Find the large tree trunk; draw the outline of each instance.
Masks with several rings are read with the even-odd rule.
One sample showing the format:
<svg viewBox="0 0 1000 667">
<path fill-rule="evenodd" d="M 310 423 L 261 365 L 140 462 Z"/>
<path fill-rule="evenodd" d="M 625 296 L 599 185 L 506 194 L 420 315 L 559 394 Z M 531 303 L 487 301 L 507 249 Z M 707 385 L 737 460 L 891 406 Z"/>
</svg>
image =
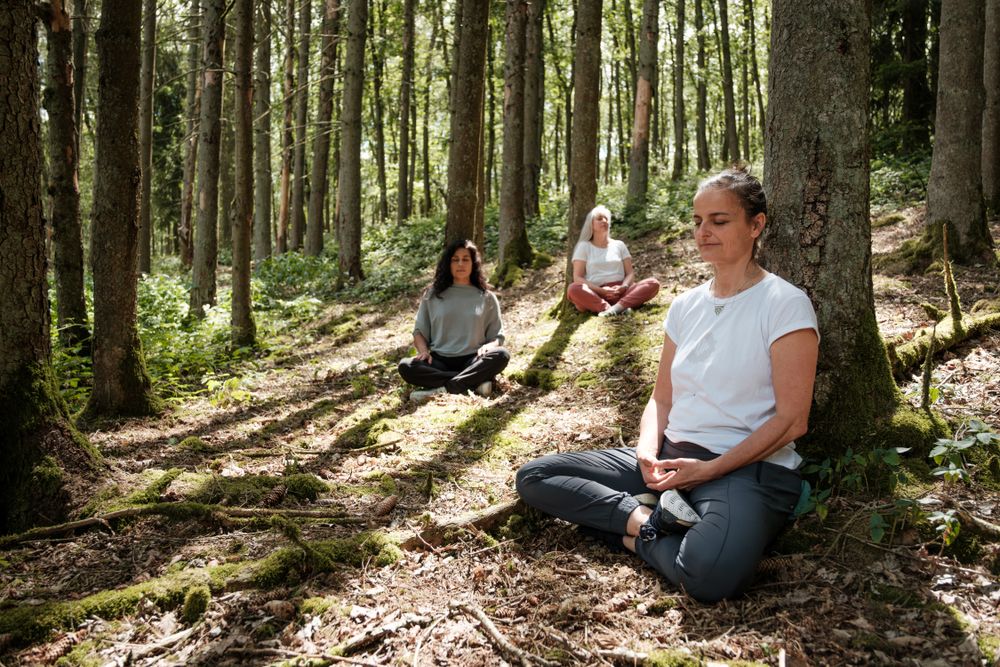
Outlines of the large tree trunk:
<svg viewBox="0 0 1000 667">
<path fill-rule="evenodd" d="M 402 54 L 402 67 L 399 102 L 399 154 L 397 174 L 397 224 L 401 224 L 410 217 L 410 195 L 409 162 L 411 158 L 409 151 L 410 137 L 410 110 L 413 86 L 415 13 L 414 8 L 415 0 L 404 0 L 403 13 Z"/>
<path fill-rule="evenodd" d="M 958 263 L 984 262 L 993 265 L 996 261 L 983 203 L 982 174 L 982 124 L 985 92 L 983 85 L 984 5 L 980 2 L 948 2 L 943 5 L 941 14 L 939 76 L 934 144 L 927 199 L 927 215 L 928 235 L 939 252 L 941 247 L 941 229 L 946 223 L 949 227 L 949 249 L 951 258 Z"/>
<path fill-rule="evenodd" d="M 139 238 L 139 272 L 146 274 L 151 273 L 152 238 L 151 215 L 152 154 L 153 92 L 156 52 L 156 0 L 143 0 L 142 47 L 140 81 L 139 138 L 141 179 L 140 196 Z"/>
<path fill-rule="evenodd" d="M 526 218 L 533 218 L 539 216 L 540 178 L 542 163 L 542 133 L 544 121 L 544 99 L 545 89 L 544 46 L 542 20 L 545 9 L 545 0 L 535 0 L 528 5 L 528 19 L 526 28 L 525 51 L 524 154 L 524 210 Z"/>
<path fill-rule="evenodd" d="M 137 280 L 140 171 L 138 137 L 141 5 L 133 0 L 103 0 L 100 24 L 97 34 L 99 77 L 91 258 L 94 287 L 94 319 L 93 390 L 85 410 L 87 418 L 153 414 L 160 404 L 152 393 L 150 380 L 147 374 L 137 327 Z"/>
<path fill-rule="evenodd" d="M 0 534 L 12 533 L 38 522 L 53 523 L 63 519 L 70 499 L 61 480 L 54 484 L 39 484 L 39 478 L 54 479 L 49 455 L 68 473 L 61 479 L 83 476 L 96 456 L 83 439 L 71 432 L 50 365 L 49 303 L 47 298 L 45 233 L 41 187 L 41 127 L 39 122 L 37 24 L 36 5 L 28 0 L 9 0 L 0 7 L 0 34 L 4 35 L 4 65 L 0 69 L 0 197 L 0 322 L 0 411 L 4 422 L 0 461 Z M 59 14 L 60 31 L 69 40 L 69 19 L 61 6 L 53 8 L 53 17 Z M 72 85 L 72 77 L 66 71 L 63 85 Z"/>
<path fill-rule="evenodd" d="M 686 131 L 684 93 L 684 63 L 685 13 L 684 0 L 677 0 L 677 12 L 676 17 L 674 66 L 673 70 L 674 78 L 674 149 L 672 179 L 677 180 L 683 175 L 685 164 L 684 158 L 686 143 Z"/>
<path fill-rule="evenodd" d="M 299 17 L 299 36 L 298 59 L 294 107 L 296 136 L 293 154 L 293 166 L 294 172 L 290 210 L 290 221 L 289 250 L 302 250 L 305 231 L 305 187 L 307 130 L 309 94 L 309 65 L 311 26 L 311 0 L 302 0 Z"/>
<path fill-rule="evenodd" d="M 251 266 L 251 233 L 253 221 L 253 90 L 252 79 L 254 30 L 253 26 L 254 0 L 235 0 L 235 40 L 234 77 L 235 191 L 232 220 L 232 277 L 231 336 L 234 347 L 251 346 L 255 341 L 255 326 L 252 314 L 250 288 Z"/>
<path fill-rule="evenodd" d="M 597 181 L 599 114 L 599 97 L 600 85 L 602 0 L 578 3 L 576 17 L 576 42 L 574 52 L 573 86 L 574 90 L 572 127 L 570 133 L 572 147 L 569 184 L 570 194 L 567 240 L 567 260 L 565 274 L 566 288 L 572 281 L 572 250 L 576 243 L 586 215 L 596 205 Z M 567 306 L 563 312 L 571 312 Z"/>
<path fill-rule="evenodd" d="M 258 5 L 255 79 L 254 92 L 254 108 L 257 121 L 255 127 L 254 183 L 254 218 L 253 233 L 254 259 L 257 264 L 270 257 L 272 252 L 271 235 L 273 185 L 271 175 L 271 39 L 272 22 L 270 2 L 262 2 Z"/>
<path fill-rule="evenodd" d="M 721 26 L 722 67 L 725 127 L 725 138 L 723 160 L 737 162 L 741 159 L 740 153 L 736 119 L 732 62 L 731 61 L 730 37 L 728 15 L 728 0 L 719 0 L 719 15 Z"/>
<path fill-rule="evenodd" d="M 480 167 L 483 149 L 483 106 L 485 85 L 486 38 L 490 4 L 479 0 L 460 0 L 457 4 L 461 12 L 458 47 L 453 56 L 455 76 L 452 84 L 453 98 L 461 92 L 461 104 L 453 104 L 450 125 L 451 142 L 449 147 L 447 216 L 446 221 L 445 244 L 461 238 L 475 240 L 479 233 L 476 221 L 482 222 L 484 202 L 480 197 L 480 182 L 483 178 L 483 171 Z"/>
<path fill-rule="evenodd" d="M 517 268 L 525 266 L 531 261 L 533 253 L 526 233 L 524 206 L 524 104 L 525 72 L 524 65 L 526 30 L 528 7 L 527 0 L 507 0 L 506 16 L 504 116 L 503 125 L 503 160 L 499 218 L 499 261 L 493 282 L 503 285 L 511 283 L 518 273 Z"/>
<path fill-rule="evenodd" d="M 318 256 L 323 248 L 323 240 L 325 205 L 327 191 L 330 138 L 333 128 L 331 121 L 333 106 L 333 90 L 336 73 L 336 45 L 338 26 L 339 0 L 325 0 L 325 4 L 321 39 L 321 61 L 320 78 L 313 149 L 313 171 L 309 201 L 309 212 L 307 220 L 307 236 L 305 246 L 305 254 L 309 256 Z"/>
<path fill-rule="evenodd" d="M 177 242 L 179 247 L 182 266 L 188 268 L 192 265 L 193 242 L 193 216 L 195 179 L 197 164 L 197 152 L 199 141 L 199 119 L 201 103 L 201 83 L 202 75 L 199 64 L 203 41 L 200 26 L 201 19 L 200 0 L 192 0 L 190 17 L 187 88 L 186 93 L 186 134 L 184 143 L 183 172 L 183 180 Z"/>
<path fill-rule="evenodd" d="M 902 149 L 921 149 L 929 144 L 930 117 L 934 102 L 927 79 L 927 40 L 928 0 L 904 0 L 901 4 L 902 24 L 901 72 L 903 93 L 901 121 L 904 133 L 902 144 Z"/>
<path fill-rule="evenodd" d="M 870 266 L 868 101 L 869 83 L 869 14 L 864 2 L 804 3 L 793 0 L 774 0 L 764 180 L 768 187 L 769 217 L 764 234 L 761 259 L 767 268 L 805 290 L 816 305 L 822 336 L 809 443 L 821 452 L 842 453 L 845 446 L 869 442 L 875 423 L 894 412 L 899 398 L 875 318 Z M 823 104 L 807 104 L 802 101 L 823 99 Z"/>
<path fill-rule="evenodd" d="M 697 38 L 697 65 L 698 77 L 697 82 L 696 129 L 697 164 L 699 171 L 706 171 L 711 169 L 711 156 L 708 145 L 707 132 L 707 79 L 706 56 L 706 44 L 702 6 L 703 0 L 695 0 L 695 27 Z"/>
<path fill-rule="evenodd" d="M 342 283 L 364 279 L 361 262 L 361 140 L 362 130 L 361 121 L 364 81 L 364 60 L 367 17 L 367 0 L 348 0 L 347 41 L 344 68 L 344 82 L 341 121 L 342 134 L 340 171 L 338 185 L 340 203 L 336 228 L 339 244 L 338 255 L 339 281 Z"/>
<path fill-rule="evenodd" d="M 388 217 L 387 177 L 386 172 L 384 118 L 384 106 L 382 98 L 382 87 L 384 63 L 385 21 L 384 1 L 376 3 L 376 10 L 370 14 L 371 20 L 369 24 L 370 36 L 369 48 L 371 49 L 372 69 L 372 93 L 373 121 L 375 133 L 375 149 L 377 181 L 379 192 L 378 220 L 383 223 Z M 376 22 L 378 26 L 378 30 L 376 35 Z"/>
<path fill-rule="evenodd" d="M 78 0 L 75 5 L 72 18 L 74 85 L 75 115 L 75 126 L 77 130 L 77 140 L 76 151 L 79 156 L 79 145 L 80 135 L 82 131 L 83 111 L 85 99 L 88 46 L 88 36 L 90 31 L 87 0 Z"/>
<path fill-rule="evenodd" d="M 986 94 L 985 109 L 983 115 L 982 166 L 984 197 L 989 212 L 993 215 L 1000 215 L 1000 0 L 987 0 L 985 23 L 984 83 Z"/>
<path fill-rule="evenodd" d="M 295 8 L 295 0 L 287 0 L 285 19 L 286 38 L 287 42 L 283 67 L 282 104 L 284 110 L 281 137 L 281 165 L 279 199 L 279 212 L 276 233 L 276 252 L 281 255 L 289 250 L 290 213 L 291 195 L 291 181 L 294 147 L 294 134 L 295 64 L 296 52 L 294 44 Z"/>
<path fill-rule="evenodd" d="M 70 18 L 62 1 L 55 0 L 48 5 L 49 14 L 46 19 L 48 54 L 48 83 L 45 93 L 45 106 L 49 116 L 48 148 L 49 170 L 49 193 L 52 199 L 51 221 L 57 303 L 57 322 L 60 342 L 67 348 L 82 346 L 84 354 L 89 354 L 89 335 L 84 290 L 84 260 L 80 214 L 80 197 L 78 185 L 78 141 L 75 110 L 72 53 L 72 34 Z"/>
<path fill-rule="evenodd" d="M 190 300 L 190 313 L 196 317 L 204 317 L 204 307 L 216 304 L 216 280 L 219 172 L 221 127 L 220 122 L 223 76 L 223 49 L 225 34 L 223 15 L 226 0 L 205 0 L 203 19 L 204 68 L 199 127 L 197 198 L 197 225 L 193 246 L 192 281 Z"/>
<path fill-rule="evenodd" d="M 651 107 L 655 92 L 653 86 L 658 64 L 658 42 L 659 0 L 645 0 L 643 7 L 643 21 L 639 38 L 639 62 L 638 77 L 634 102 L 633 128 L 629 166 L 627 209 L 637 209 L 645 206 L 649 179 L 649 150 Z M 683 0 L 681 0 L 678 7 L 683 7 Z"/>
</svg>

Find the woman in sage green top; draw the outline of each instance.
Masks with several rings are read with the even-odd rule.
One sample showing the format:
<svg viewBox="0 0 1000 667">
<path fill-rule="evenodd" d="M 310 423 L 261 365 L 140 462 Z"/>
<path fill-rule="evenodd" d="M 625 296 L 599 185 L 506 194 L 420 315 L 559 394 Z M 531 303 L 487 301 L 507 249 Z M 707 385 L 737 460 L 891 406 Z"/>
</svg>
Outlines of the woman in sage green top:
<svg viewBox="0 0 1000 667">
<path fill-rule="evenodd" d="M 402 360 L 398 367 L 400 375 L 409 383 L 422 388 L 411 393 L 411 400 L 420 402 L 440 393 L 463 394 L 472 391 L 487 397 L 492 391 L 492 381 L 509 363 L 509 353 L 502 347 L 504 336 L 499 303 L 495 294 L 489 291 L 482 272 L 478 248 L 469 240 L 460 240 L 452 243 L 446 248 L 438 263 L 433 283 L 421 299 L 413 334 L 417 355 Z"/>
</svg>

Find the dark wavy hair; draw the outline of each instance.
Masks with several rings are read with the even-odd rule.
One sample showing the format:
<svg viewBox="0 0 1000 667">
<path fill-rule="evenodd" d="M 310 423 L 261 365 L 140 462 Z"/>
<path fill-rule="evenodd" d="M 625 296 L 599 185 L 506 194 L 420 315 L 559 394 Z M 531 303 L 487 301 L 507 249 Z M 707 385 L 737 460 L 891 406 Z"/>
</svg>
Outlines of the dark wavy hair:
<svg viewBox="0 0 1000 667">
<path fill-rule="evenodd" d="M 746 212 L 749 220 L 760 214 L 767 215 L 767 203 L 764 189 L 758 178 L 751 174 L 749 166 L 744 164 L 735 164 L 730 167 L 714 175 L 707 178 L 699 183 L 698 192 L 710 189 L 726 190 L 734 194 L 742 207 Z M 758 249 L 760 237 L 756 237 L 754 241 L 752 257 L 756 257 Z"/>
<path fill-rule="evenodd" d="M 472 241 L 465 239 L 459 239 L 449 244 L 445 249 L 438 262 L 429 295 L 441 298 L 441 294 L 453 284 L 453 279 L 450 268 L 451 260 L 455 253 L 462 248 L 469 250 L 472 261 L 472 269 L 470 277 L 470 284 L 484 293 L 487 289 L 487 281 L 483 273 L 479 250 Z"/>
</svg>

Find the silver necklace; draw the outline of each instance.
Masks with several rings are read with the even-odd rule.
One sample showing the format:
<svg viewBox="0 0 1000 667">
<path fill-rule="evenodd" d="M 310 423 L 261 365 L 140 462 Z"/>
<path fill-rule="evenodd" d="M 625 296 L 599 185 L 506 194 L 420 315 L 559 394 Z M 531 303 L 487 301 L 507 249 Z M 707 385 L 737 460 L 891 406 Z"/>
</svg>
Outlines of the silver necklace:
<svg viewBox="0 0 1000 667">
<path fill-rule="evenodd" d="M 731 299 L 732 298 L 744 291 L 753 285 L 757 277 L 758 276 L 751 276 L 745 281 L 741 287 L 736 290 L 733 294 L 723 298 Z M 714 306 L 714 312 L 716 316 L 720 315 L 728 304 L 725 303 L 721 304 L 716 303 Z M 714 284 L 715 278 L 713 277 L 709 287 L 710 295 L 714 289 Z"/>
</svg>

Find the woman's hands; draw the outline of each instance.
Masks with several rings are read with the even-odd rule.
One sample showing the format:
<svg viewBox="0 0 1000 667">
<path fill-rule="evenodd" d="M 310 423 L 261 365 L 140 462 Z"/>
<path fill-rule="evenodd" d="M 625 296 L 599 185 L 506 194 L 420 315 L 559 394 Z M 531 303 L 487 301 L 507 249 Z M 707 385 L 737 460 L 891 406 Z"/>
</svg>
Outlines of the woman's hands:
<svg viewBox="0 0 1000 667">
<path fill-rule="evenodd" d="M 494 340 L 486 343 L 479 347 L 477 351 L 477 356 L 481 357 L 487 353 L 499 347 L 498 341 Z"/>
<path fill-rule="evenodd" d="M 689 490 L 720 476 L 712 461 L 702 461 L 697 459 L 685 458 L 657 460 L 647 468 L 646 463 L 640 457 L 640 463 L 644 480 L 649 488 L 658 491 L 669 489 Z"/>
</svg>

